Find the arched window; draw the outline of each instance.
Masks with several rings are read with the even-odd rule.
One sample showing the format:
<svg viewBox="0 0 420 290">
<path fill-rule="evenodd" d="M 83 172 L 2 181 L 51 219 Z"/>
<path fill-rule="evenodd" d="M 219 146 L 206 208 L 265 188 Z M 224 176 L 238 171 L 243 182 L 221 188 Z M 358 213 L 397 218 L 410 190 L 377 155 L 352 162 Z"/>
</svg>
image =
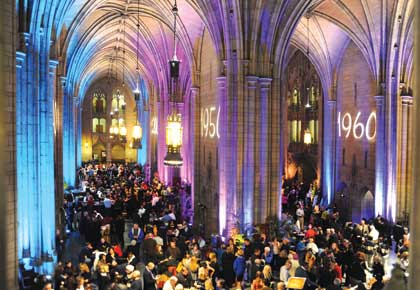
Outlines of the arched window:
<svg viewBox="0 0 420 290">
<path fill-rule="evenodd" d="M 97 103 L 99 98 L 97 93 L 95 93 L 93 94 L 92 103 L 92 107 L 93 113 L 96 113 Z"/>
<path fill-rule="evenodd" d="M 119 110 L 122 112 L 126 111 L 125 110 L 126 105 L 125 100 L 125 98 L 122 94 L 120 97 L 119 106 Z"/>
<path fill-rule="evenodd" d="M 92 121 L 92 131 L 93 133 L 97 133 L 99 131 L 97 131 L 99 123 L 99 119 L 97 118 L 93 118 Z"/>
<path fill-rule="evenodd" d="M 94 93 L 92 100 L 92 107 L 93 113 L 97 113 L 96 114 L 100 113 L 104 113 L 106 110 L 106 99 L 104 94 L 102 93 L 96 93 L 98 92 Z"/>
<path fill-rule="evenodd" d="M 299 111 L 300 103 L 300 94 L 298 89 L 296 88 L 293 90 L 291 106 L 292 111 Z"/>
<path fill-rule="evenodd" d="M 312 139 L 312 143 L 314 144 L 318 144 L 318 127 L 319 121 L 317 120 L 310 120 L 309 122 L 309 126 L 308 126 L 311 133 Z"/>
<path fill-rule="evenodd" d="M 113 98 L 112 101 L 112 111 L 114 111 L 114 112 L 119 110 L 118 105 L 118 100 L 117 98 Z"/>
<path fill-rule="evenodd" d="M 289 123 L 289 132 L 290 140 L 288 140 L 292 143 L 296 143 L 300 142 L 301 136 L 301 120 L 291 120 L 287 123 Z"/>
<path fill-rule="evenodd" d="M 121 90 L 116 90 L 113 95 L 112 102 L 112 109 L 115 113 L 115 111 L 124 112 L 125 110 L 126 102 L 125 104 L 125 99 L 124 95 L 119 91 Z"/>
<path fill-rule="evenodd" d="M 106 127 L 106 120 L 105 118 L 101 118 L 99 121 L 99 128 L 98 132 L 103 133 L 105 133 Z"/>
<path fill-rule="evenodd" d="M 314 86 L 311 86 L 311 88 L 309 98 L 309 102 L 312 108 L 317 108 L 318 102 L 318 94 L 319 96 L 318 88 Z"/>
</svg>

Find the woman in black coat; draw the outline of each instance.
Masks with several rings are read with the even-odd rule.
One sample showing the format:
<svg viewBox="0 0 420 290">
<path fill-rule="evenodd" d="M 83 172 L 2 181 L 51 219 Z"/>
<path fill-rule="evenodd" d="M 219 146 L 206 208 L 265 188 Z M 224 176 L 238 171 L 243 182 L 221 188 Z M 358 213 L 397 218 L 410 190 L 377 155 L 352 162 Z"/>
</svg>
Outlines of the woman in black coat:
<svg viewBox="0 0 420 290">
<path fill-rule="evenodd" d="M 234 282 L 235 282 L 235 274 L 233 268 L 233 264 L 235 259 L 234 250 L 232 246 L 228 246 L 230 247 L 227 247 L 226 252 L 222 254 L 222 258 L 223 277 L 226 283 L 224 284 L 228 287 L 226 288 L 230 288 L 232 287 Z"/>
</svg>

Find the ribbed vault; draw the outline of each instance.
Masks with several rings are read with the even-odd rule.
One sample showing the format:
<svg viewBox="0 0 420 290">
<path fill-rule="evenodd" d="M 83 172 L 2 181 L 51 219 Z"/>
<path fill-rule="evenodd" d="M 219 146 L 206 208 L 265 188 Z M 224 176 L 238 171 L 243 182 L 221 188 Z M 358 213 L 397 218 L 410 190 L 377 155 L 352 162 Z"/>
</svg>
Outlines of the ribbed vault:
<svg viewBox="0 0 420 290">
<path fill-rule="evenodd" d="M 304 15 L 298 24 L 291 40 L 292 45 L 306 53 L 308 45 L 307 27 L 309 24 L 309 46 L 311 62 L 316 66 L 324 86 L 330 87 L 336 66 L 340 64 L 343 49 L 345 49 L 350 40 L 356 44 L 365 57 L 371 71 L 378 81 L 383 81 L 386 70 L 392 70 L 392 66 L 396 60 L 396 66 L 401 63 L 401 82 L 409 82 L 412 69 L 413 41 L 412 35 L 413 23 L 413 9 L 414 1 L 410 0 L 402 1 L 373 1 L 359 0 L 355 1 L 337 0 L 326 0 L 322 1 L 313 1 L 308 10 L 309 22 Z M 385 32 L 380 29 L 386 21 L 393 32 L 390 37 L 386 32 L 386 37 L 380 37 Z M 391 60 L 386 67 L 381 67 L 380 57 L 385 58 L 386 55 L 390 56 Z M 392 58 L 392 51 L 400 46 L 398 59 Z"/>
<path fill-rule="evenodd" d="M 124 73 L 125 81 L 131 88 L 135 87 L 137 79 L 136 68 L 137 54 L 140 62 L 140 72 L 142 78 L 152 82 L 159 92 L 165 92 L 168 81 L 167 61 L 172 58 L 174 49 L 173 32 L 173 16 L 171 9 L 174 1 L 132 0 L 100 0 L 96 1 L 76 0 L 64 0 L 55 2 L 55 13 L 50 12 L 53 16 L 53 27 L 51 37 L 55 43 L 51 54 L 61 58 L 65 64 L 63 72 L 72 88 L 74 94 L 82 97 L 88 86 L 95 80 L 111 75 L 121 80 Z M 190 73 L 197 65 L 194 53 L 194 47 L 195 43 L 202 33 L 205 26 L 195 1 L 178 0 L 179 16 L 177 28 L 177 56 L 182 61 L 180 79 L 184 90 L 191 80 Z M 140 19 L 140 40 L 137 44 L 137 24 L 138 14 Z"/>
</svg>

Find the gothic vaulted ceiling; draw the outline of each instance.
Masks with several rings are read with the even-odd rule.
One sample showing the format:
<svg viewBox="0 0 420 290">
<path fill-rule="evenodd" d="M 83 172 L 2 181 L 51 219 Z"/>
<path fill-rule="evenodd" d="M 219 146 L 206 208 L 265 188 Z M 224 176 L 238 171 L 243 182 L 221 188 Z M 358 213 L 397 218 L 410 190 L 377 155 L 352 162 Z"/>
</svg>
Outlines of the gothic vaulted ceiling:
<svg viewBox="0 0 420 290">
<path fill-rule="evenodd" d="M 289 44 L 306 52 L 309 26 L 309 40 L 310 58 L 320 72 L 324 86 L 329 86 L 343 50 L 351 40 L 358 46 L 365 57 L 374 76 L 380 81 L 383 73 L 379 60 L 385 55 L 389 55 L 394 46 L 398 48 L 398 54 L 390 57 L 391 63 L 395 61 L 401 63 L 402 82 L 411 80 L 413 47 L 412 38 L 414 0 L 305 0 L 300 1 L 252 0 L 177 0 L 179 11 L 176 54 L 181 61 L 181 84 L 185 89 L 192 84 L 192 72 L 199 71 L 198 47 L 205 29 L 209 32 L 220 62 L 230 57 L 232 52 L 237 52 L 237 58 L 251 60 L 250 69 L 261 70 L 260 74 L 268 74 L 273 64 L 278 67 Z M 28 24 L 21 30 L 33 32 L 47 27 L 51 36 L 50 56 L 63 61 L 62 73 L 74 88 L 74 95 L 81 95 L 94 80 L 108 76 L 116 76 L 134 88 L 137 77 L 136 70 L 137 56 L 140 63 L 140 73 L 143 79 L 150 81 L 162 92 L 166 90 L 168 75 L 167 62 L 174 54 L 172 0 L 16 0 L 18 12 L 27 14 Z M 385 33 L 382 28 L 387 22 L 392 33 Z M 308 11 L 310 16 L 309 20 L 304 16 Z M 388 39 L 380 35 L 392 35 Z M 137 20 L 141 25 L 137 31 Z"/>
</svg>

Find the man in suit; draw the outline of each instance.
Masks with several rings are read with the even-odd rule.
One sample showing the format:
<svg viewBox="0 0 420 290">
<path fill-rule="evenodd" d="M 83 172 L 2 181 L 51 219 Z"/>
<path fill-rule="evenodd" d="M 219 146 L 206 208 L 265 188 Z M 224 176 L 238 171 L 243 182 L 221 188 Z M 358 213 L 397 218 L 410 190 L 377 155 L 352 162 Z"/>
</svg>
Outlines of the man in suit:
<svg viewBox="0 0 420 290">
<path fill-rule="evenodd" d="M 143 272 L 144 289 L 151 290 L 156 290 L 156 277 L 154 271 L 155 265 L 151 262 L 149 262 L 145 267 L 144 274 Z"/>
</svg>

